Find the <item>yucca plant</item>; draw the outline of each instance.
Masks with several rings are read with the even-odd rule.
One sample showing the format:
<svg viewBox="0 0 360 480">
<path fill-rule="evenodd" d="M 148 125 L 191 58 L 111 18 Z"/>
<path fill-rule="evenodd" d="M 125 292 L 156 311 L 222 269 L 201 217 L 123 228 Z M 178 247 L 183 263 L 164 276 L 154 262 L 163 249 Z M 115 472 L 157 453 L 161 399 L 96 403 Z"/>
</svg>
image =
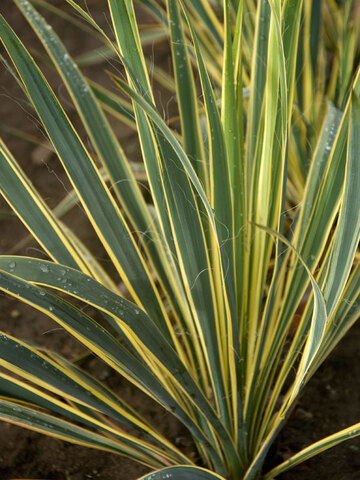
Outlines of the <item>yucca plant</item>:
<svg viewBox="0 0 360 480">
<path fill-rule="evenodd" d="M 265 458 L 307 382 L 359 316 L 360 273 L 357 250 L 360 224 L 360 78 L 357 67 L 359 39 L 356 28 L 346 28 L 347 20 L 359 18 L 359 5 L 351 1 L 341 8 L 334 1 L 252 0 L 145 2 L 169 31 L 174 77 L 174 82 L 180 122 L 172 129 L 158 112 L 131 0 L 108 0 L 115 38 L 114 42 L 78 3 L 67 1 L 123 64 L 127 78 L 109 74 L 127 100 L 86 80 L 54 31 L 28 0 L 14 0 L 40 39 L 66 87 L 81 118 L 95 154 L 88 151 L 29 52 L 4 19 L 0 19 L 0 37 L 15 68 L 13 72 L 33 106 L 74 188 L 69 204 L 78 198 L 119 277 L 111 277 L 81 241 L 44 202 L 2 141 L 0 148 L 0 189 L 6 200 L 49 256 L 49 261 L 23 256 L 0 256 L 0 289 L 43 312 L 82 343 L 84 347 L 178 418 L 192 434 L 198 453 L 197 465 L 135 410 L 83 369 L 54 353 L 1 332 L 0 343 L 0 418 L 68 441 L 128 456 L 153 469 L 144 479 L 270 479 L 317 454 L 360 433 L 359 423 L 305 448 L 268 472 L 262 470 Z M 125 118 L 137 131 L 151 199 L 144 196 L 103 109 Z M 74 305 L 73 298 L 95 307 L 103 315 L 97 322 Z M 122 429 L 122 424 L 142 432 L 141 437 Z"/>
</svg>

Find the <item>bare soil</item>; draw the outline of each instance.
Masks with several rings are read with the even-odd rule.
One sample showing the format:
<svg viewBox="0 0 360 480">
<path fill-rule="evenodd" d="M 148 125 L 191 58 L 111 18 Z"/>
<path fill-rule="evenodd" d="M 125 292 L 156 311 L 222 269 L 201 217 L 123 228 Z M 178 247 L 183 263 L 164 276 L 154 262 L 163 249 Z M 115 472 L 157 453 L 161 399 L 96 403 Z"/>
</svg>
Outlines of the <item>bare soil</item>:
<svg viewBox="0 0 360 480">
<path fill-rule="evenodd" d="M 269 462 L 275 465 L 307 445 L 325 436 L 359 421 L 360 413 L 360 326 L 355 326 L 337 348 L 311 381 L 295 409 L 291 418 L 278 440 L 276 450 Z M 148 472 L 147 468 L 119 456 L 77 446 L 5 423 L 0 423 L 0 480 L 24 478 L 55 480 L 133 480 Z M 81 346 L 62 329 L 57 328 L 47 317 L 5 295 L 0 293 L 0 330 L 55 350 L 70 359 L 74 359 L 83 351 Z M 2 136 L 24 169 L 51 207 L 55 206 L 71 187 L 55 156 L 18 139 L 3 131 Z M 116 375 L 107 367 L 92 359 L 87 363 L 87 368 L 129 402 L 181 448 L 189 452 L 192 448 L 190 437 L 184 428 L 177 420 Z M 352 440 L 339 447 L 335 448 L 279 477 L 279 480 L 360 480 L 360 440 Z M 42 134 L 31 107 L 25 100 L 9 73 L 0 68 L 0 111 L 2 126 L 17 128 L 41 138 Z M 90 249 L 103 259 L 104 254 L 80 208 L 75 208 L 65 219 L 76 231 Z M 8 253 L 18 241 L 26 236 L 26 229 L 15 219 L 0 220 L 0 254 Z M 0 9 L 25 42 L 31 41 L 34 48 L 39 46 L 23 19 L 10 0 L 2 0 Z M 91 40 L 75 33 L 69 25 L 52 16 L 52 21 L 74 54 L 92 48 Z M 134 135 L 125 127 L 115 126 L 125 148 L 134 150 Z M 18 253 L 45 258 L 44 254 L 34 240 L 30 241 Z M 56 82 L 58 95 L 67 103 L 66 91 L 52 71 L 46 70 L 47 74 Z M 158 44 L 148 55 L 156 51 L 167 64 L 166 46 Z M 93 4 L 97 18 L 103 18 L 104 7 L 94 0 L 89 5 Z M 94 79 L 103 79 L 100 66 L 88 70 Z M 80 124 L 70 107 L 68 112 L 75 124 Z M 1 199 L 0 210 L 10 209 Z M 63 4 L 62 0 L 58 0 L 55 4 Z"/>
</svg>

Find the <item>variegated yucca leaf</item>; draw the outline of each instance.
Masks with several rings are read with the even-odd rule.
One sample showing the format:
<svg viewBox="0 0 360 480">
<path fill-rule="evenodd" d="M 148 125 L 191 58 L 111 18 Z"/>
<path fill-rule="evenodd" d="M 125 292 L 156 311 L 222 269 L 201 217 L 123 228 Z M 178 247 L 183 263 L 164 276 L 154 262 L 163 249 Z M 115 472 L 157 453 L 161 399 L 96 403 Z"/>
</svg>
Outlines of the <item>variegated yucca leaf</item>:
<svg viewBox="0 0 360 480">
<path fill-rule="evenodd" d="M 138 1 L 151 15 L 155 24 L 140 30 L 132 0 L 107 0 L 114 36 L 110 36 L 76 0 L 64 0 L 68 8 L 63 10 L 41 0 L 13 0 L 40 40 L 46 52 L 47 64 L 57 71 L 84 126 L 78 132 L 39 67 L 44 54 L 31 54 L 4 18 L 0 16 L 0 38 L 8 55 L 3 59 L 31 103 L 74 190 L 54 209 L 50 209 L 3 141 L 0 141 L 0 192 L 48 256 L 48 260 L 8 254 L 0 256 L 0 290 L 41 311 L 76 338 L 84 346 L 84 355 L 93 354 L 179 419 L 192 435 L 198 454 L 196 463 L 160 433 L 159 429 L 88 372 L 52 351 L 0 332 L 0 419 L 68 441 L 127 456 L 152 469 L 142 480 L 239 479 L 271 478 L 360 432 L 358 423 L 311 445 L 266 473 L 263 469 L 265 458 L 307 382 L 359 316 L 360 274 L 358 248 L 360 232 L 360 112 L 359 35 L 355 28 L 346 29 L 349 20 L 355 21 L 360 13 L 354 2 L 283 0 L 196 0 Z M 79 201 L 117 276 L 113 276 L 60 218 Z M 40 11 L 61 17 L 98 40 L 98 47 L 74 58 Z M 79 68 L 99 62 L 99 57 L 120 61 L 125 71 L 110 70 L 113 89 L 87 78 Z M 120 120 L 138 134 L 140 165 L 130 161 L 113 130 L 112 120 Z M 148 43 L 169 39 L 173 76 L 149 62 L 143 50 Z M 166 119 L 156 103 L 154 80 L 176 97 L 177 115 Z M 98 315 L 93 319 L 77 305 L 91 305 Z M 139 180 L 149 189 L 145 198 Z M 92 148 L 81 140 L 85 132 Z M 36 145 L 37 138 L 23 137 Z"/>
</svg>

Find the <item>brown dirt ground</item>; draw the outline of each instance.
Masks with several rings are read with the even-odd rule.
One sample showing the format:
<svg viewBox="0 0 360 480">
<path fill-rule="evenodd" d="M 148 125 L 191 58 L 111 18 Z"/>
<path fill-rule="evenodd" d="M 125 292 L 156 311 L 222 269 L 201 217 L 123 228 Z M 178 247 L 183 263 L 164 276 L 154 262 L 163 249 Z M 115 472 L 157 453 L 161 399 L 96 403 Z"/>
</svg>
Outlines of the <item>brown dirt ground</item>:
<svg viewBox="0 0 360 480">
<path fill-rule="evenodd" d="M 360 407 L 360 375 L 357 367 L 360 363 L 360 327 L 356 326 L 345 338 L 310 382 L 285 429 L 280 435 L 277 445 L 277 452 L 271 461 L 276 463 L 309 444 L 340 429 L 359 421 Z M 0 423 L 0 480 L 8 480 L 12 478 L 43 478 L 49 480 L 133 480 L 146 473 L 146 468 L 122 457 L 74 445 L 41 435 L 10 424 Z M 81 346 L 65 332 L 57 327 L 45 316 L 7 296 L 0 294 L 0 329 L 24 339 L 28 339 L 57 351 L 69 358 L 75 358 L 82 350 Z M 4 133 L 3 137 L 26 172 L 51 206 L 55 206 L 69 188 L 69 184 L 54 155 L 47 155 L 44 151 L 36 151 L 26 143 L 17 141 L 13 136 Z M 282 475 L 278 480 L 355 480 L 360 478 L 360 440 L 352 440 Z M 185 430 L 175 419 L 137 391 L 132 386 L 92 359 L 87 366 L 92 372 L 129 402 L 179 446 L 189 451 L 191 443 Z M 2 68 L 0 72 L 0 108 L 2 122 L 40 137 L 41 133 L 30 106 L 24 101 L 11 76 Z M 85 243 L 103 259 L 103 253 L 79 207 L 66 217 L 67 224 L 74 227 Z M 16 219 L 0 221 L 0 253 L 5 253 L 27 233 Z M 10 0 L 2 0 L 0 10 L 25 41 L 33 36 Z M 56 19 L 55 25 L 74 53 L 82 52 L 92 46 L 91 41 L 82 37 L 73 33 L 70 26 Z M 127 141 L 122 143 L 131 151 L 135 140 L 127 128 L 116 126 L 119 137 Z M 33 240 L 20 253 L 36 256 L 43 255 Z M 103 18 L 103 7 L 95 0 L 87 3 L 94 6 L 97 18 Z M 158 44 L 148 55 L 156 51 L 166 63 L 166 47 Z M 98 80 L 103 77 L 98 66 L 88 72 Z M 57 92 L 65 102 L 67 98 L 63 87 L 58 83 Z M 79 122 L 70 108 L 69 113 L 77 126 Z M 53 73 L 47 71 L 52 79 L 57 82 Z M 1 200 L 0 209 L 8 208 Z M 62 0 L 53 3 L 61 4 Z"/>
</svg>

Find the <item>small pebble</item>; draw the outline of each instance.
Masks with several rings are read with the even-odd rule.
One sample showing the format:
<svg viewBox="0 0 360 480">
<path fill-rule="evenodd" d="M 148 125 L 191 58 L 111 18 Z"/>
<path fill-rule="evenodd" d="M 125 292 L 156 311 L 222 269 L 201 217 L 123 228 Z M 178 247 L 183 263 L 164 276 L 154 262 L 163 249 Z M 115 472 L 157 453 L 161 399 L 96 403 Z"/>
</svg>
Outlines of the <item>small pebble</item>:
<svg viewBox="0 0 360 480">
<path fill-rule="evenodd" d="M 15 309 L 13 310 L 11 310 L 10 314 L 11 318 L 15 319 L 20 317 L 21 315 L 19 311 L 20 310 Z"/>
</svg>

